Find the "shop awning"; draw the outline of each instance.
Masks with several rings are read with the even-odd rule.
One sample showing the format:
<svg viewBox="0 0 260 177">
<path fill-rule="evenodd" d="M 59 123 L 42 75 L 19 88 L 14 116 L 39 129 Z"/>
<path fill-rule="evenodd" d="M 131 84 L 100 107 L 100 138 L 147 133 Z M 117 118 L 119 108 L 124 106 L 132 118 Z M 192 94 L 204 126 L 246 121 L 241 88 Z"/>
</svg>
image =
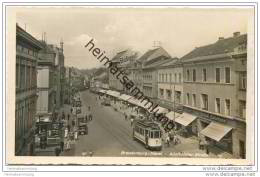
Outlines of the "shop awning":
<svg viewBox="0 0 260 177">
<path fill-rule="evenodd" d="M 165 115 L 168 119 L 173 120 L 177 120 L 175 119 L 181 115 L 181 114 L 175 112 L 175 113 L 172 111 L 170 112 Z"/>
<path fill-rule="evenodd" d="M 119 99 L 126 101 L 130 99 L 131 97 L 132 99 L 132 96 L 124 94 L 123 94 L 119 96 Z"/>
<path fill-rule="evenodd" d="M 105 93 L 107 94 L 114 97 L 119 97 L 120 96 L 120 92 L 109 90 Z"/>
<path fill-rule="evenodd" d="M 100 89 L 102 90 L 99 90 L 100 93 L 106 93 L 106 90 Z"/>
<path fill-rule="evenodd" d="M 166 113 L 168 112 L 168 109 L 158 106 L 159 107 L 155 108 L 153 112 L 156 112 L 157 114 Z M 158 110 L 158 111 L 157 112 L 157 110 Z"/>
<path fill-rule="evenodd" d="M 219 141 L 229 132 L 232 130 L 232 127 L 231 127 L 221 124 L 215 122 L 211 122 L 207 127 L 200 132 L 202 134 L 205 136 L 206 136 L 214 140 Z"/>
<path fill-rule="evenodd" d="M 128 102 L 137 106 L 140 106 L 141 103 L 139 102 L 141 101 L 133 97 L 131 97 L 128 101 Z"/>
<path fill-rule="evenodd" d="M 184 113 L 182 114 L 174 120 L 176 121 L 176 122 L 184 126 L 187 126 L 197 118 L 196 116 L 186 113 Z"/>
</svg>

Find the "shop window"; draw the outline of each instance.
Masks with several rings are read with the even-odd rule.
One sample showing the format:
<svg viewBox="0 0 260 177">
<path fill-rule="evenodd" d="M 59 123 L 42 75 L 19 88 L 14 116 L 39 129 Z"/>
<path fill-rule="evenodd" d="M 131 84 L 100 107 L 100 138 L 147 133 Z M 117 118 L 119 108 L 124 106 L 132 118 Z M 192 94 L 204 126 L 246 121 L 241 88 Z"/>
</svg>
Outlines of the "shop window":
<svg viewBox="0 0 260 177">
<path fill-rule="evenodd" d="M 164 93 L 164 89 L 160 89 L 160 95 L 163 99 Z"/>
<path fill-rule="evenodd" d="M 231 111 L 230 110 L 230 99 L 226 99 L 225 102 L 225 114 L 229 116 Z"/>
<path fill-rule="evenodd" d="M 230 83 L 230 73 L 231 75 L 230 71 L 230 67 L 226 67 L 225 70 L 225 83 Z"/>
<path fill-rule="evenodd" d="M 216 113 L 220 113 L 220 98 L 216 98 L 215 103 L 215 111 Z"/>
<path fill-rule="evenodd" d="M 179 91 L 175 91 L 175 95 L 174 98 L 175 96 L 174 100 L 176 103 L 180 103 L 181 101 L 181 92 Z"/>
<path fill-rule="evenodd" d="M 189 105 L 190 98 L 190 94 L 188 92 L 186 95 L 186 104 Z"/>
<path fill-rule="evenodd" d="M 167 89 L 167 97 L 170 101 L 171 99 L 171 95 L 172 93 L 170 92 L 172 91 Z"/>
<path fill-rule="evenodd" d="M 216 72 L 215 70 L 216 74 L 215 72 L 216 79 L 216 82 L 219 83 L 220 81 L 220 68 L 216 68 Z"/>
<path fill-rule="evenodd" d="M 203 110 L 208 110 L 208 95 L 204 94 L 201 95 L 202 101 L 202 105 L 201 105 Z"/>
</svg>

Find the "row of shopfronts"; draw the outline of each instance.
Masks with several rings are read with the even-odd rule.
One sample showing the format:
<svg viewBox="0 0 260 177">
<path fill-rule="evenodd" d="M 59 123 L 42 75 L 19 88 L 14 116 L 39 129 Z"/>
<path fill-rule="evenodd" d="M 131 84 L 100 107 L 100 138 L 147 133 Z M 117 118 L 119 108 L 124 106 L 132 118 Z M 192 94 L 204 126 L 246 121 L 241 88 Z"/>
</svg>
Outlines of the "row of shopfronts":
<svg viewBox="0 0 260 177">
<path fill-rule="evenodd" d="M 191 107 L 186 106 L 182 107 L 182 111 L 172 111 L 166 106 L 156 106 L 156 114 L 162 114 L 167 117 L 169 122 L 173 122 L 176 127 L 173 129 L 179 134 L 188 138 L 192 136 L 198 138 L 199 142 L 201 142 L 206 146 L 210 146 L 212 150 L 216 152 L 216 153 L 220 150 L 232 154 L 234 158 L 245 158 L 245 140 L 246 130 L 245 123 L 238 120 L 233 119 L 224 117 L 203 111 L 197 110 Z M 106 95 L 115 101 L 121 101 L 129 106 L 138 107 L 139 109 L 139 116 L 144 116 L 149 117 L 150 112 L 146 109 L 146 105 L 139 100 L 130 95 L 122 94 L 119 92 L 111 90 L 104 90 L 100 89 L 99 92 Z"/>
</svg>

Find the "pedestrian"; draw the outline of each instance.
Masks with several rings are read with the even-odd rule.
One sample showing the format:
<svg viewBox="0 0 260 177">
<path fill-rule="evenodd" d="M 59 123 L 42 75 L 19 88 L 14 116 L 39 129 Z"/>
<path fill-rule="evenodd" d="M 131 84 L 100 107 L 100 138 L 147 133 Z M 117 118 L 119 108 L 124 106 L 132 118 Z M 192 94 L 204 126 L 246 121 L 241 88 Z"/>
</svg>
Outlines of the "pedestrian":
<svg viewBox="0 0 260 177">
<path fill-rule="evenodd" d="M 125 113 L 124 112 L 125 120 L 127 120 L 127 114 Z"/>
<path fill-rule="evenodd" d="M 70 125 L 68 125 L 67 128 L 68 128 L 68 132 L 70 132 Z"/>
<path fill-rule="evenodd" d="M 67 139 L 66 146 L 66 150 L 70 150 L 71 146 L 69 145 L 71 144 L 70 139 Z"/>
<path fill-rule="evenodd" d="M 209 148 L 207 144 L 205 148 L 206 148 L 206 154 L 210 155 L 209 154 Z"/>
<path fill-rule="evenodd" d="M 72 120 L 72 125 L 74 128 L 75 124 L 75 120 Z"/>
<path fill-rule="evenodd" d="M 131 120 L 131 126 L 133 126 L 134 119 L 132 117 Z"/>
<path fill-rule="evenodd" d="M 65 114 L 66 113 L 62 112 L 62 120 L 65 120 Z"/>
<path fill-rule="evenodd" d="M 70 109 L 71 115 L 73 111 L 73 108 Z"/>
<path fill-rule="evenodd" d="M 70 118 L 70 114 L 67 115 L 68 120 L 68 122 Z"/>
<path fill-rule="evenodd" d="M 58 156 L 60 155 L 61 150 L 60 149 L 56 147 L 55 150 L 55 155 Z"/>
<path fill-rule="evenodd" d="M 88 121 L 88 117 L 86 113 L 85 118 L 85 122 L 87 122 Z"/>
<path fill-rule="evenodd" d="M 92 121 L 93 117 L 91 113 L 89 115 L 89 121 Z"/>
<path fill-rule="evenodd" d="M 78 138 L 78 131 L 75 131 L 74 134 L 74 140 L 77 140 Z"/>
<path fill-rule="evenodd" d="M 64 142 L 62 140 L 60 143 L 60 149 L 62 153 L 64 150 Z"/>
<path fill-rule="evenodd" d="M 89 105 L 88 108 L 89 112 L 91 108 Z"/>
<path fill-rule="evenodd" d="M 68 128 L 65 129 L 64 137 L 67 138 L 68 136 Z"/>
</svg>

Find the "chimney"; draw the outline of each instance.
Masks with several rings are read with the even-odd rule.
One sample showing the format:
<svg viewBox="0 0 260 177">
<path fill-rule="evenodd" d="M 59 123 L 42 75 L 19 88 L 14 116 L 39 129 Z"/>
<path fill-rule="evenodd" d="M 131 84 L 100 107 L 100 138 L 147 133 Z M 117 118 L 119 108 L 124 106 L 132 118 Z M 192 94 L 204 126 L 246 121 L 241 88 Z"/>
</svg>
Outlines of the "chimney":
<svg viewBox="0 0 260 177">
<path fill-rule="evenodd" d="M 224 39 L 224 37 L 220 37 L 217 39 L 222 40 Z"/>
<path fill-rule="evenodd" d="M 234 32 L 233 35 L 234 38 L 239 36 L 240 34 L 240 32 Z"/>
</svg>

